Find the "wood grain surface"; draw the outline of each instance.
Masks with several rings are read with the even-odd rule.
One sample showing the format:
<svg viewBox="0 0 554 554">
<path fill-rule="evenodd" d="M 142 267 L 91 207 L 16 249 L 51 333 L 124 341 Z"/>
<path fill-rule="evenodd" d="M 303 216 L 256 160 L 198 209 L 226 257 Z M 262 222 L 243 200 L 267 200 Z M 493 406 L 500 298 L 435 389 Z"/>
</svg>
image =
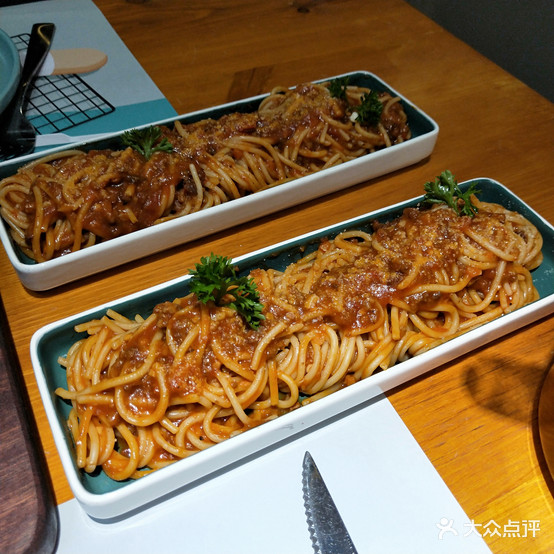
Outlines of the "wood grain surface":
<svg viewBox="0 0 554 554">
<path fill-rule="evenodd" d="M 121 0 L 95 0 L 122 39 L 180 114 L 264 92 L 277 85 L 292 85 L 355 70 L 369 70 L 394 87 L 437 121 L 441 129 L 434 153 L 419 164 L 302 205 L 120 267 L 46 293 L 33 293 L 22 286 L 2 249 L 0 253 L 0 285 L 8 319 L 58 503 L 71 498 L 35 382 L 29 352 L 31 335 L 45 324 L 179 276 L 212 251 L 234 256 L 422 194 L 422 184 L 449 168 L 460 181 L 476 177 L 490 177 L 502 183 L 554 223 L 554 105 L 400 0 L 236 0 L 232 2 L 209 0 L 150 0 L 138 3 Z M 554 317 L 548 317 L 473 352 L 393 391 L 388 397 L 438 471 L 494 552 L 551 552 L 554 541 L 552 482 L 541 450 L 537 422 L 537 405 L 542 382 L 554 359 Z"/>
<path fill-rule="evenodd" d="M 59 523 L 53 490 L 28 396 L 22 377 L 21 369 L 10 333 L 4 308 L 0 297 L 0 441 L 3 458 L 10 461 L 0 465 L 0 488 L 2 501 L 0 505 L 0 552 L 8 554 L 13 552 L 48 553 L 53 551 L 57 543 Z"/>
</svg>

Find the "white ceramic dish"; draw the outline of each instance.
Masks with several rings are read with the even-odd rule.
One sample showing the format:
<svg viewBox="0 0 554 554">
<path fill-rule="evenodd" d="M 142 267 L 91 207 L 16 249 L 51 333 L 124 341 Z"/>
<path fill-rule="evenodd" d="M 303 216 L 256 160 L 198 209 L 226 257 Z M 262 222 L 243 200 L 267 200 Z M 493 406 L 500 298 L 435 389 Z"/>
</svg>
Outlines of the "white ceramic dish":
<svg viewBox="0 0 554 554">
<path fill-rule="evenodd" d="M 66 428 L 66 420 L 70 406 L 53 393 L 58 386 L 66 387 L 65 371 L 57 361 L 80 336 L 74 330 L 75 325 L 93 318 L 100 318 L 109 307 L 131 318 L 137 313 L 147 316 L 156 304 L 186 294 L 189 277 L 185 276 L 49 325 L 36 332 L 31 341 L 31 357 L 41 396 L 66 475 L 74 495 L 91 516 L 101 519 L 117 517 L 196 485 L 212 475 L 261 451 L 327 420 L 381 393 L 410 380 L 456 357 L 523 326 L 554 311 L 554 228 L 502 185 L 488 179 L 478 179 L 478 188 L 482 191 L 480 198 L 486 201 L 494 201 L 523 214 L 535 224 L 544 237 L 544 263 L 532 274 L 541 299 L 427 352 L 283 416 L 135 481 L 120 483 L 111 480 L 102 472 L 90 475 L 76 469 L 72 440 Z M 289 240 L 233 260 L 243 271 L 253 267 L 273 267 L 282 269 L 307 249 L 315 247 L 323 236 L 331 236 L 348 228 L 369 228 L 374 219 L 388 220 L 396 216 L 406 207 L 414 206 L 422 199 L 418 198 Z M 460 185 L 466 188 L 471 182 Z"/>
<path fill-rule="evenodd" d="M 358 159 L 214 207 L 98 244 L 93 246 L 46 262 L 36 263 L 26 257 L 12 241 L 4 221 L 0 226 L 0 236 L 10 260 L 24 286 L 32 290 L 47 290 L 98 272 L 213 233 L 298 204 L 411 165 L 429 156 L 434 148 L 438 133 L 438 125 L 409 101 L 374 75 L 366 72 L 347 73 L 352 84 L 357 84 L 381 91 L 388 91 L 401 97 L 412 132 L 412 139 L 366 155 Z M 254 110 L 265 95 L 255 97 L 155 123 L 171 125 L 176 118 L 187 123 L 210 117 L 217 118 L 225 113 Z M 121 133 L 115 133 L 101 139 L 77 144 L 77 148 L 89 149 L 108 148 L 115 143 L 120 149 L 120 144 L 117 140 Z M 18 167 L 38 157 L 38 154 L 19 158 L 17 162 L 0 164 L 0 178 L 15 173 Z M 42 152 L 40 156 L 68 148 L 62 147 Z"/>
</svg>

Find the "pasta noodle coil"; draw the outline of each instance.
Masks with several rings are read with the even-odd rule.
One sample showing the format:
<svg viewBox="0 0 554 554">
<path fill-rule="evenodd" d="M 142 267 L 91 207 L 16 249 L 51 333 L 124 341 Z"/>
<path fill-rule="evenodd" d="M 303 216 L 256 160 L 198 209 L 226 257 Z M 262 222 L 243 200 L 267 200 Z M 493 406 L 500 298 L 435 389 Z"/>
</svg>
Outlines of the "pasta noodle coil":
<svg viewBox="0 0 554 554">
<path fill-rule="evenodd" d="M 332 97 L 326 84 L 304 84 L 292 90 L 277 88 L 264 99 L 256 112 L 227 114 L 217 120 L 207 119 L 185 125 L 176 120 L 173 128 L 162 127 L 162 136 L 172 144 L 173 152 L 157 151 L 148 159 L 132 148 L 121 150 L 66 151 L 36 160 L 0 182 L 0 213 L 9 226 L 12 238 L 25 254 L 39 263 L 144 228 L 211 207 L 350 160 L 409 139 L 411 134 L 406 115 L 398 98 L 384 92 L 379 95 L 383 107 L 379 122 L 368 126 L 350 119 L 349 105 L 356 106 L 368 89 L 348 87 L 346 100 Z"/>
<path fill-rule="evenodd" d="M 319 248 L 281 270 L 254 268 L 249 274 L 257 284 L 265 318 L 256 330 L 249 327 L 234 309 L 200 303 L 193 293 L 158 305 L 148 317 L 131 319 L 109 310 L 103 318 L 81 324 L 75 329 L 85 334 L 60 361 L 67 371 L 67 389 L 57 389 L 57 395 L 73 404 L 68 423 L 75 442 L 78 466 L 89 472 L 101 467 L 113 479 L 135 478 L 195 453 L 384 370 L 537 299 L 530 272 L 541 263 L 542 238 L 536 228 L 523 217 L 500 206 L 473 200 L 479 210 L 475 217 L 461 216 L 442 204 L 429 209 L 408 208 L 395 221 L 374 224 L 373 232 L 351 230 L 321 241 Z"/>
</svg>

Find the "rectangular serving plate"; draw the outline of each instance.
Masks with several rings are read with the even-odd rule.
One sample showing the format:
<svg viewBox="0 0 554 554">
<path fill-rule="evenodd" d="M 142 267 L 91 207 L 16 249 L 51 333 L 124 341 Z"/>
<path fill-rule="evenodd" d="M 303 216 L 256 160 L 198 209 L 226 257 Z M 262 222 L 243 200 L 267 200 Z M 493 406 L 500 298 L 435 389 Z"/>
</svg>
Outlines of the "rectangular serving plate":
<svg viewBox="0 0 554 554">
<path fill-rule="evenodd" d="M 388 92 L 401 98 L 412 132 L 412 138 L 404 142 L 301 178 L 219 205 L 94 245 L 49 261 L 37 263 L 25 256 L 11 238 L 7 224 L 2 220 L 0 227 L 0 237 L 11 263 L 24 286 L 35 291 L 48 290 L 73 281 L 190 241 L 348 187 L 353 185 L 417 163 L 431 154 L 437 139 L 439 127 L 431 118 L 374 74 L 359 71 L 322 79 L 319 83 L 339 77 L 348 77 L 351 84 Z M 216 119 L 227 113 L 255 111 L 266 94 L 185 115 L 156 122 L 151 124 L 172 126 L 176 119 L 186 124 L 208 118 Z M 68 150 L 67 145 L 20 158 L 16 162 L 0 164 L 0 178 L 15 174 L 18 168 L 47 154 Z M 121 148 L 120 133 L 114 133 L 100 139 L 75 144 L 70 147 L 86 150 L 110 148 Z"/>
<path fill-rule="evenodd" d="M 554 311 L 554 227 L 501 184 L 490 179 L 480 178 L 461 184 L 463 190 L 475 181 L 481 191 L 480 198 L 485 201 L 497 202 L 524 215 L 538 228 L 544 239 L 543 264 L 533 272 L 533 278 L 540 295 L 539 300 L 441 345 L 432 350 L 397 365 L 319 400 L 144 477 L 137 481 L 115 482 L 102 473 L 88 474 L 76 468 L 72 440 L 67 430 L 66 421 L 70 406 L 54 394 L 56 387 L 66 387 L 65 370 L 58 364 L 58 357 L 66 354 L 72 344 L 84 335 L 74 332 L 74 325 L 103 316 L 108 307 L 132 319 L 137 312 L 146 318 L 156 305 L 187 294 L 188 275 L 48 325 L 36 332 L 31 340 L 31 358 L 46 412 L 68 481 L 76 498 L 91 516 L 101 519 L 114 518 L 200 483 L 211 475 L 269 447 L 277 447 L 279 443 L 343 413 L 368 400 L 486 343 L 515 330 Z M 282 269 L 318 246 L 321 237 L 331 237 L 347 229 L 370 229 L 373 220 L 387 221 L 399 216 L 406 207 L 416 206 L 422 197 L 417 198 L 288 240 L 233 260 L 242 273 L 258 267 Z"/>
</svg>

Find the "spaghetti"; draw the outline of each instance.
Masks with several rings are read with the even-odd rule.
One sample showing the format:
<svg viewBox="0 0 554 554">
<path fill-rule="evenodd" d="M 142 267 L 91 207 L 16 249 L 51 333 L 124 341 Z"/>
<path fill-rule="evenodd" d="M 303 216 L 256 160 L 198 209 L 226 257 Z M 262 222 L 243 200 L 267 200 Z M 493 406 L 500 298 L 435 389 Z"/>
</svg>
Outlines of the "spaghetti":
<svg viewBox="0 0 554 554">
<path fill-rule="evenodd" d="M 280 88 L 274 89 L 254 113 L 234 113 L 185 125 L 176 120 L 173 128 L 162 127 L 162 136 L 174 146 L 171 152 L 157 151 L 148 159 L 132 148 L 121 150 L 65 151 L 31 162 L 0 182 L 0 213 L 9 226 L 12 238 L 26 255 L 38 263 L 88 247 L 100 242 L 241 197 L 344 162 L 409 139 L 411 135 L 406 115 L 398 97 L 385 93 L 377 95 L 382 109 L 377 123 L 365 125 L 350 111 L 360 105 L 368 89 L 350 86 L 345 89 L 345 99 L 332 97 L 326 84 L 304 84 L 292 90 Z"/>
<path fill-rule="evenodd" d="M 395 221 L 374 224 L 374 231 L 350 230 L 320 242 L 319 248 L 281 271 L 255 268 L 249 274 L 257 286 L 265 318 L 255 331 L 232 308 L 200 303 L 193 294 L 157 305 L 149 316 L 130 319 L 112 311 L 75 329 L 86 336 L 74 344 L 60 362 L 66 369 L 68 387 L 55 392 L 73 405 L 67 422 L 75 442 L 78 467 L 90 472 L 100 467 L 114 480 L 132 479 L 191 455 L 428 350 L 539 298 L 529 272 L 541 263 L 542 237 L 535 227 L 522 216 L 495 204 L 474 201 L 480 212 L 473 218 L 458 215 L 444 204 L 430 209 L 409 208 Z"/>
</svg>

